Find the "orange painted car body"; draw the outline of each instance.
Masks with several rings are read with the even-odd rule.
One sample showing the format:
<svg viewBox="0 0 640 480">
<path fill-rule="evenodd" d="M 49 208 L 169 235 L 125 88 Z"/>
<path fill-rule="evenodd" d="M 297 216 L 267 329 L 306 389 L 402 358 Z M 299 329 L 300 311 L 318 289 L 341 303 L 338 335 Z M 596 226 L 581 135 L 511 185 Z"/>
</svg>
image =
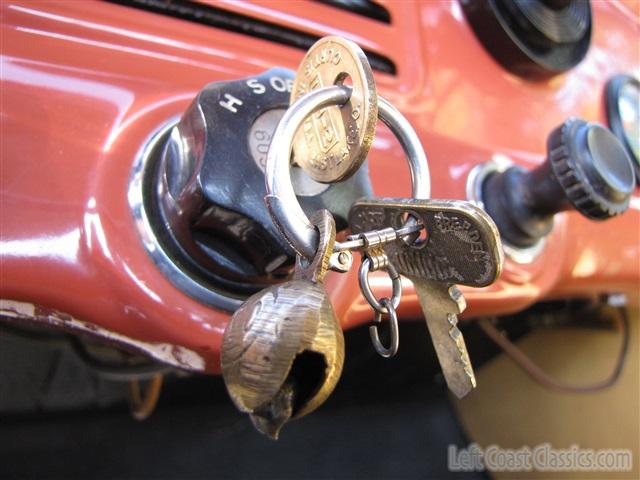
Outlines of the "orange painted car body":
<svg viewBox="0 0 640 480">
<path fill-rule="evenodd" d="M 204 306 L 180 292 L 163 276 L 143 249 L 126 196 L 134 159 L 152 133 L 183 112 L 198 90 L 209 82 L 247 77 L 278 65 L 296 70 L 304 51 L 243 35 L 104 2 L 2 2 L 2 116 L 1 235 L 2 247 L 1 298 L 59 310 L 96 328 L 136 342 L 173 346 L 196 353 L 204 362 L 196 370 L 218 373 L 220 342 L 229 314 Z M 428 156 L 432 179 L 432 197 L 464 199 L 467 174 L 476 165 L 501 155 L 529 168 L 544 160 L 547 133 L 571 115 L 606 124 L 604 84 L 615 73 L 639 74 L 638 16 L 622 2 L 593 2 L 594 24 L 592 44 L 587 58 L 571 71 L 544 82 L 529 82 L 505 72 L 474 37 L 457 2 L 382 2 L 392 15 L 390 26 L 313 2 L 218 2 L 215 6 L 319 35 L 342 35 L 393 60 L 397 75 L 375 73 L 379 91 L 402 111 L 417 130 Z M 465 290 L 469 316 L 513 312 L 544 299 L 636 290 L 640 279 L 640 200 L 637 189 L 626 214 L 605 223 L 590 222 L 576 213 L 561 214 L 541 256 L 529 266 L 507 261 L 501 278 L 489 288 Z M 380 196 L 408 196 L 411 184 L 401 150 L 389 131 L 380 126 L 369 158 L 374 190 Z M 332 274 L 326 282 L 337 313 L 345 329 L 370 320 L 371 311 L 359 294 L 355 272 L 345 275 Z M 420 316 L 418 300 L 408 284 L 399 314 L 406 319 Z M 379 294 L 389 288 L 382 277 L 374 279 Z"/>
</svg>

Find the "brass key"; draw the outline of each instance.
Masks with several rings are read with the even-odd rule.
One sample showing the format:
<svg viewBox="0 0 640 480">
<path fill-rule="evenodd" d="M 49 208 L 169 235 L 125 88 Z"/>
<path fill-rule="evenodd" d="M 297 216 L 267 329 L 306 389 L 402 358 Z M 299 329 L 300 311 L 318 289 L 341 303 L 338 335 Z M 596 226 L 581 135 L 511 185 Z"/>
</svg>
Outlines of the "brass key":
<svg viewBox="0 0 640 480">
<path fill-rule="evenodd" d="M 468 202 L 453 200 L 379 199 L 366 199 L 356 202 L 349 213 L 350 225 L 353 233 L 388 227 L 398 228 L 407 224 L 416 223 L 424 226 L 427 238 L 411 237 L 384 244 L 384 250 L 397 271 L 412 280 L 445 378 L 450 390 L 460 398 L 466 395 L 476 384 L 473 370 L 462 334 L 457 326 L 457 316 L 464 311 L 466 304 L 460 291 L 455 284 L 477 287 L 487 286 L 496 280 L 502 269 L 503 257 L 499 234 L 491 218 L 481 209 Z"/>
</svg>

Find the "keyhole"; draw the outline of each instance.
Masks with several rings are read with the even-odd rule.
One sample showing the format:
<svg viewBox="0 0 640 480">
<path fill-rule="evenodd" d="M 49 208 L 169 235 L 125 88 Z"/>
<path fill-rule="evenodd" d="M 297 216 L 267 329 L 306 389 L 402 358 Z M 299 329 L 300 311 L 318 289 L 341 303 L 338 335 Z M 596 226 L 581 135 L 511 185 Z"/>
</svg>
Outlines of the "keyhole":
<svg viewBox="0 0 640 480">
<path fill-rule="evenodd" d="M 405 211 L 400 214 L 399 219 L 399 226 L 419 225 L 423 228 L 418 232 L 416 232 L 402 238 L 402 240 L 408 245 L 414 248 L 422 248 L 427 244 L 429 236 L 425 225 L 419 215 L 409 211 Z"/>
<path fill-rule="evenodd" d="M 341 72 L 336 78 L 334 83 L 335 85 L 346 86 L 353 88 L 353 82 L 351 77 L 348 73 L 344 72 Z"/>
</svg>

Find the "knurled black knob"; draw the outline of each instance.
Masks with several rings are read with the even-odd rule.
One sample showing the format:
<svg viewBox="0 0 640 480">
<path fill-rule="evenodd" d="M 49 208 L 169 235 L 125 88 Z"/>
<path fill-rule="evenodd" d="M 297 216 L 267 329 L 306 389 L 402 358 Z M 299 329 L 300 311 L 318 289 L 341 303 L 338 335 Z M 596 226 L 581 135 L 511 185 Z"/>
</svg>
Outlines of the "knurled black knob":
<svg viewBox="0 0 640 480">
<path fill-rule="evenodd" d="M 624 147 L 611 131 L 600 125 L 573 118 L 553 130 L 548 139 L 547 146 L 548 154 L 545 162 L 534 170 L 528 171 L 521 167 L 512 167 L 501 173 L 490 176 L 483 185 L 483 201 L 488 212 L 496 222 L 504 239 L 513 245 L 524 247 L 531 246 L 550 231 L 553 225 L 553 214 L 573 208 L 590 219 L 604 220 L 620 214 L 627 209 L 635 183 L 633 166 Z"/>
<path fill-rule="evenodd" d="M 548 139 L 548 165 L 541 166 L 545 176 L 552 172 L 555 181 L 560 188 L 558 192 L 557 206 L 564 210 L 564 197 L 577 210 L 588 218 L 602 220 L 618 215 L 626 210 L 635 184 L 633 166 L 624 147 L 611 131 L 600 125 L 577 119 L 569 119 L 551 133 Z"/>
</svg>

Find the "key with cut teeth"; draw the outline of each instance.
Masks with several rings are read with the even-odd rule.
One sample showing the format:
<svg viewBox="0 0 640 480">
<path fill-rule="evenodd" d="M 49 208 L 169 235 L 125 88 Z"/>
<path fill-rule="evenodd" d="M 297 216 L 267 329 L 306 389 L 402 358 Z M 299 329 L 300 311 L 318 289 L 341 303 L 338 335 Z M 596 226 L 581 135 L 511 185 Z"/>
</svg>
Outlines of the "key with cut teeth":
<svg viewBox="0 0 640 480">
<path fill-rule="evenodd" d="M 484 287 L 494 282 L 502 271 L 503 257 L 499 234 L 493 221 L 483 210 L 466 201 L 450 200 L 382 199 L 366 199 L 355 202 L 348 217 L 353 234 L 388 227 L 398 228 L 410 224 L 420 224 L 425 228 L 412 236 L 385 244 L 384 249 L 395 269 L 413 282 L 448 387 L 457 397 L 462 398 L 477 384 L 463 337 L 457 326 L 457 316 L 464 311 L 466 304 L 463 296 L 456 284 L 474 287 Z"/>
</svg>

